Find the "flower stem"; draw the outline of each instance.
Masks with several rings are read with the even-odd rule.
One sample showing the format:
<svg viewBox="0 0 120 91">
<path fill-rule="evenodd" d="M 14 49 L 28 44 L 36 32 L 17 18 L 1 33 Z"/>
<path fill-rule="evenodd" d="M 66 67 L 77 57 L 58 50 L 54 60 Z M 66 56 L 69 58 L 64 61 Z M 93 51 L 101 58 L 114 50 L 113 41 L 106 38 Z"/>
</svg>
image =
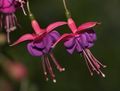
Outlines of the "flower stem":
<svg viewBox="0 0 120 91">
<path fill-rule="evenodd" d="M 63 0 L 64 10 L 65 8 L 66 17 L 69 18 L 71 17 L 71 15 L 67 7 L 66 1 L 64 0 Z"/>
<path fill-rule="evenodd" d="M 29 16 L 31 20 L 35 19 L 30 9 L 29 1 L 27 1 L 27 8 L 29 15 Z"/>
<path fill-rule="evenodd" d="M 21 86 L 20 91 L 29 91 L 29 81 L 26 77 L 26 79 L 23 79 L 21 82 Z"/>
</svg>

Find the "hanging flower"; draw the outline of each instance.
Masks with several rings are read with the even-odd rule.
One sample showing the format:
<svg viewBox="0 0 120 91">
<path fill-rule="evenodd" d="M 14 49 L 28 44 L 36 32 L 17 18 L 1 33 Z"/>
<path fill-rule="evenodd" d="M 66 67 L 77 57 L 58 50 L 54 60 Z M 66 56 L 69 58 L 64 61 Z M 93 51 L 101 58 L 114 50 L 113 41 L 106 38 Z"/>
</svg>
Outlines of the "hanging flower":
<svg viewBox="0 0 120 91">
<path fill-rule="evenodd" d="M 24 9 L 23 6 L 25 3 L 25 1 L 23 0 L 0 0 L 0 29 L 4 26 L 5 31 L 6 29 L 7 34 L 8 42 L 10 42 L 9 35 L 10 32 L 14 31 L 19 24 L 18 25 L 17 19 L 14 13 L 16 12 L 16 8 L 17 10 L 20 6 L 22 8 L 24 13 L 26 14 Z"/>
<path fill-rule="evenodd" d="M 96 34 L 93 29 L 93 27 L 97 25 L 98 24 L 100 23 L 96 22 L 88 22 L 81 25 L 77 28 L 76 24 L 75 23 L 72 18 L 69 18 L 68 21 L 68 25 L 72 32 L 73 33 L 67 34 L 67 33 L 62 35 L 56 42 L 53 46 L 53 49 L 57 43 L 58 44 L 60 41 L 64 40 L 64 46 L 65 46 L 67 51 L 71 54 L 73 54 L 73 52 L 77 51 L 77 52 L 82 54 L 85 59 L 86 63 L 91 74 L 92 75 L 93 75 L 93 71 L 97 72 L 97 74 L 99 74 L 103 76 L 104 77 L 106 76 L 101 72 L 100 68 L 101 69 L 102 66 L 103 68 L 107 66 L 101 64 L 93 55 L 90 51 L 89 48 L 91 48 L 94 44 L 94 43 L 96 40 Z"/>
<path fill-rule="evenodd" d="M 65 69 L 61 67 L 59 63 L 57 62 L 51 49 L 51 47 L 57 40 L 60 36 L 60 34 L 56 31 L 54 29 L 60 26 L 67 24 L 66 22 L 61 22 L 63 21 L 53 23 L 51 24 L 45 29 L 40 28 L 40 27 L 36 20 L 34 18 L 31 23 L 32 23 L 32 26 L 35 32 L 36 33 L 30 34 L 26 34 L 19 38 L 16 42 L 11 45 L 12 46 L 17 44 L 28 40 L 32 42 L 28 43 L 27 47 L 28 51 L 32 56 L 36 56 L 41 57 L 42 61 L 43 71 L 44 69 L 44 74 L 46 78 L 46 80 L 48 80 L 48 76 L 47 78 L 48 73 L 50 74 L 51 78 L 54 81 L 52 82 L 56 82 L 55 77 L 55 75 L 52 69 L 49 58 L 48 59 L 48 55 L 50 55 L 51 59 L 55 64 L 56 65 L 58 70 L 61 72 L 65 70 Z"/>
</svg>

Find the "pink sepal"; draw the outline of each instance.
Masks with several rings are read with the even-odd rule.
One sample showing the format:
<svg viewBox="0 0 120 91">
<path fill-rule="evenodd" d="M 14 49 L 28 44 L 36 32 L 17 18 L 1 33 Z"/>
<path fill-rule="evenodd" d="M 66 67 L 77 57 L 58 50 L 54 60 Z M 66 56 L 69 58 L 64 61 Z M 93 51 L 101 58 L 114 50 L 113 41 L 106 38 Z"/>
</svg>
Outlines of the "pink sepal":
<svg viewBox="0 0 120 91">
<path fill-rule="evenodd" d="M 54 43 L 52 47 L 54 48 L 57 44 L 63 40 L 74 36 L 73 32 L 72 34 L 64 34 Z"/>
<path fill-rule="evenodd" d="M 89 22 L 85 23 L 81 25 L 78 27 L 78 31 L 76 32 L 80 32 L 93 27 L 97 25 L 98 24 L 100 23 L 97 22 Z"/>
<path fill-rule="evenodd" d="M 17 40 L 17 41 L 10 45 L 11 46 L 13 46 L 25 41 L 30 40 L 34 40 L 35 37 L 31 34 L 26 34 L 22 36 Z"/>
<path fill-rule="evenodd" d="M 69 18 L 68 21 L 68 25 L 72 31 L 73 33 L 77 32 L 77 27 L 75 23 L 72 18 Z"/>
<path fill-rule="evenodd" d="M 56 28 L 63 25 L 67 24 L 67 22 L 59 21 L 61 22 L 57 22 L 50 24 L 46 29 L 47 34 L 48 33 L 55 29 Z"/>
<path fill-rule="evenodd" d="M 33 30 L 34 30 L 36 34 L 40 34 L 40 33 L 44 32 L 44 30 L 40 28 L 40 27 L 37 21 L 36 20 L 32 20 L 31 22 Z"/>
</svg>

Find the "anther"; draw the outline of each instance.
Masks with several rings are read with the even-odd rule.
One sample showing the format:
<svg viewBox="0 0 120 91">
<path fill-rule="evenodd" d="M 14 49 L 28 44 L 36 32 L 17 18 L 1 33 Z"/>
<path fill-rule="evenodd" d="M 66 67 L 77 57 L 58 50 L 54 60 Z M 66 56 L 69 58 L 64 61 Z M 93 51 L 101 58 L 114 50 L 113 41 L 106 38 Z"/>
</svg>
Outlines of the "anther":
<svg viewBox="0 0 120 91">
<path fill-rule="evenodd" d="M 53 79 L 53 83 L 56 83 L 56 79 Z"/>
</svg>

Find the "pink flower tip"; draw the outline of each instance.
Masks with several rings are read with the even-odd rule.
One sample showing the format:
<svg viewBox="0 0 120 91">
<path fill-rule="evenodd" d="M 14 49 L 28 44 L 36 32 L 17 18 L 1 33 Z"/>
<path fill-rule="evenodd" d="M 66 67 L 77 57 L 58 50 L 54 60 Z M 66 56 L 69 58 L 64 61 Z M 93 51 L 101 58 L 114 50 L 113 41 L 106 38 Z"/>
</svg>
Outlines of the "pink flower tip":
<svg viewBox="0 0 120 91">
<path fill-rule="evenodd" d="M 78 31 L 80 32 L 81 31 L 95 27 L 97 25 L 102 24 L 98 22 L 87 22 L 83 24 L 78 27 Z"/>
<path fill-rule="evenodd" d="M 38 22 L 37 22 L 34 18 L 31 22 L 32 27 L 36 34 L 40 34 L 40 33 L 44 32 L 43 29 L 42 30 Z"/>
</svg>

